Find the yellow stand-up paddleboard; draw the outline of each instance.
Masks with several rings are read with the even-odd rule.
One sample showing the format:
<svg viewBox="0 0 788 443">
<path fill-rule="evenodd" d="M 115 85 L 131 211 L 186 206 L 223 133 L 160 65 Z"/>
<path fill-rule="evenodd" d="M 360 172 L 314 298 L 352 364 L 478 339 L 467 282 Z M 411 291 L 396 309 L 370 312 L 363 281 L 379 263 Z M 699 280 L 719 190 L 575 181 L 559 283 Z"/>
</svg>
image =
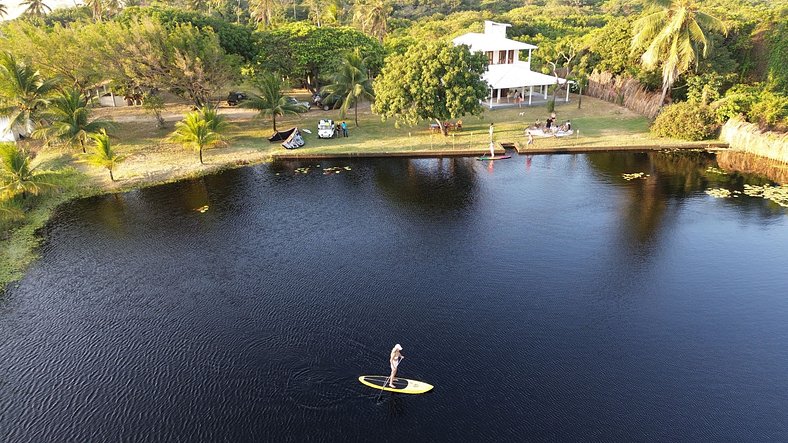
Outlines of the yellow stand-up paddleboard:
<svg viewBox="0 0 788 443">
<path fill-rule="evenodd" d="M 425 393 L 433 389 L 432 385 L 419 381 L 395 377 L 393 381 L 394 388 L 390 387 L 388 383 L 389 379 L 388 376 L 370 375 L 365 375 L 358 378 L 361 383 L 367 386 L 380 390 L 408 394 L 420 394 Z"/>
</svg>

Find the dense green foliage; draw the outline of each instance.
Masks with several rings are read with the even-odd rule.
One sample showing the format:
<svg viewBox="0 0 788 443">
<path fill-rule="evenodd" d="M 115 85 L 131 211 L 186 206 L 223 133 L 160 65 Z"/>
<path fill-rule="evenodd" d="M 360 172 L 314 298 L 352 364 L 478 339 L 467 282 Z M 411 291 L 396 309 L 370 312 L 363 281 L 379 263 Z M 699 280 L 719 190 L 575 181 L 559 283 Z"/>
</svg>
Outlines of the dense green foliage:
<svg viewBox="0 0 788 443">
<path fill-rule="evenodd" d="M 321 77 L 333 73 L 340 65 L 346 52 L 357 49 L 367 62 L 367 66 L 374 75 L 381 70 L 384 55 L 382 46 L 377 40 L 353 28 L 347 27 L 318 27 L 308 23 L 301 22 L 286 25 L 273 30 L 260 32 L 257 36 L 259 51 L 254 68 L 278 73 L 297 80 L 306 87 L 314 91 L 326 81 L 320 82 Z"/>
<path fill-rule="evenodd" d="M 714 115 L 708 107 L 688 102 L 681 102 L 664 107 L 653 123 L 652 130 L 655 135 L 662 137 L 667 137 L 685 140 L 694 141 L 707 139 L 713 136 L 718 127 L 715 122 Z"/>
<path fill-rule="evenodd" d="M 221 47 L 228 54 L 233 54 L 241 56 L 246 60 L 252 60 L 257 54 L 251 30 L 247 27 L 225 21 L 220 18 L 206 15 L 199 12 L 165 7 L 153 6 L 155 7 L 128 7 L 116 18 L 119 22 L 128 24 L 138 21 L 144 18 L 153 19 L 161 23 L 169 30 L 173 30 L 182 24 L 189 24 L 202 31 L 209 30 L 217 35 Z"/>
</svg>

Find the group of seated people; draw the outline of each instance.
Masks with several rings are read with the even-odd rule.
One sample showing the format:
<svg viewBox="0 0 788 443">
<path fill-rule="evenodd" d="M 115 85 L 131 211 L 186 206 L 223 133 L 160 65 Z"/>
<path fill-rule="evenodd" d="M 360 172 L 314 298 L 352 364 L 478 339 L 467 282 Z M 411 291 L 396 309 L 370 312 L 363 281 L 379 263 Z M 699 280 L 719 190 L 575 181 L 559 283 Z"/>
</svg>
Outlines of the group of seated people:
<svg viewBox="0 0 788 443">
<path fill-rule="evenodd" d="M 445 121 L 442 123 L 443 127 L 447 129 L 448 130 L 462 130 L 463 126 L 462 125 L 462 120 L 457 120 L 456 124 L 451 122 L 452 121 Z M 430 129 L 435 131 L 440 130 L 440 126 L 436 123 L 431 123 L 430 125 Z"/>
<path fill-rule="evenodd" d="M 547 118 L 546 123 L 542 123 L 539 119 L 528 129 L 533 130 L 540 130 L 546 133 L 549 132 L 553 133 L 560 132 L 567 132 L 571 131 L 572 126 L 569 120 L 565 121 L 563 124 L 559 125 L 556 123 L 556 119 L 553 114 L 553 116 Z"/>
</svg>

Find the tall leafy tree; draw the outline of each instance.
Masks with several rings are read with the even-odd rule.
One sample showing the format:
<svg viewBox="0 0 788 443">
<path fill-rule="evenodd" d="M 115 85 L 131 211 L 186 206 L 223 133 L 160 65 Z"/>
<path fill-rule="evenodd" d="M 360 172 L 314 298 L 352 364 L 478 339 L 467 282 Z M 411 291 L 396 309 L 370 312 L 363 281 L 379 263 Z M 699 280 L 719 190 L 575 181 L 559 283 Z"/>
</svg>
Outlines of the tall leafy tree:
<svg viewBox="0 0 788 443">
<path fill-rule="evenodd" d="M 205 110 L 188 112 L 182 121 L 176 123 L 176 129 L 170 136 L 170 141 L 180 144 L 198 151 L 199 155 L 200 163 L 204 165 L 203 156 L 203 150 L 209 148 L 217 146 L 223 143 L 225 139 L 223 132 L 227 129 L 223 121 L 216 121 L 209 112 L 207 116 Z"/>
<path fill-rule="evenodd" d="M 47 13 L 51 11 L 51 8 L 45 4 L 43 0 L 25 0 L 20 2 L 20 6 L 26 6 L 25 11 L 22 13 L 27 16 L 37 17 L 39 18 L 44 17 Z"/>
<path fill-rule="evenodd" d="M 111 181 L 115 181 L 113 173 L 119 163 L 124 161 L 125 157 L 119 154 L 112 149 L 110 138 L 103 129 L 100 133 L 93 134 L 89 137 L 93 140 L 93 152 L 86 158 L 86 162 L 91 165 L 107 169 L 109 173 Z"/>
<path fill-rule="evenodd" d="M 372 101 L 374 98 L 374 92 L 372 82 L 367 73 L 368 71 L 365 63 L 358 50 L 347 54 L 336 73 L 332 76 L 331 83 L 323 89 L 331 94 L 330 95 L 342 100 L 342 105 L 340 108 L 340 116 L 344 118 L 350 106 L 354 107 L 355 126 L 358 127 L 358 103 L 365 99 Z"/>
<path fill-rule="evenodd" d="M 372 111 L 379 114 L 385 119 L 393 117 L 398 121 L 413 125 L 424 119 L 433 120 L 439 125 L 444 135 L 449 135 L 443 123 L 447 119 L 460 118 L 467 114 L 480 115 L 483 110 L 480 102 L 487 96 L 487 84 L 480 78 L 486 68 L 486 57 L 480 53 L 471 53 L 466 45 L 454 46 L 449 43 L 438 42 L 422 44 L 411 48 L 404 54 L 390 56 L 380 76 L 376 78 L 374 83 L 375 101 Z"/>
<path fill-rule="evenodd" d="M 233 57 L 228 57 L 221 47 L 217 35 L 209 28 L 201 29 L 189 24 L 177 24 L 170 29 L 165 28 L 159 23 L 148 20 L 139 23 L 135 23 L 122 34 L 116 35 L 114 56 L 130 61 L 119 66 L 122 83 L 145 88 L 156 87 L 173 91 L 193 101 L 196 106 L 201 107 L 206 104 L 211 96 L 233 79 L 236 74 L 236 68 Z"/>
<path fill-rule="evenodd" d="M 308 111 L 304 106 L 290 102 L 283 92 L 283 83 L 280 77 L 274 74 L 264 73 L 255 77 L 253 81 L 254 87 L 258 92 L 251 94 L 248 100 L 241 103 L 242 107 L 258 110 L 260 117 L 271 117 L 273 130 L 276 131 L 276 120 L 277 116 L 283 116 L 289 114 L 298 114 Z"/>
<path fill-rule="evenodd" d="M 679 76 L 689 70 L 694 62 L 698 61 L 698 55 L 705 57 L 710 49 L 709 40 L 704 30 L 726 32 L 726 26 L 718 19 L 702 11 L 699 0 L 650 0 L 655 7 L 634 23 L 635 33 L 632 40 L 633 51 L 645 50 L 641 56 L 642 65 L 648 69 L 653 69 L 661 64 L 663 85 L 662 104 L 670 89 Z"/>
<path fill-rule="evenodd" d="M 0 116 L 8 117 L 11 127 L 22 128 L 26 136 L 32 132 L 34 123 L 38 121 L 41 112 L 49 102 L 47 97 L 57 85 L 56 81 L 44 79 L 38 71 L 23 62 L 17 61 L 15 57 L 4 51 L 0 56 Z"/>
<path fill-rule="evenodd" d="M 80 147 L 84 154 L 86 151 L 86 142 L 90 136 L 114 127 L 113 123 L 106 120 L 90 118 L 91 112 L 87 99 L 81 92 L 75 89 L 65 89 L 53 98 L 43 116 L 44 125 L 32 133 L 34 137 L 57 141 L 72 147 Z"/>
<path fill-rule="evenodd" d="M 39 166 L 32 166 L 32 160 L 29 154 L 15 144 L 3 143 L 0 146 L 0 196 L 4 199 L 12 199 L 20 195 L 24 199 L 28 194 L 37 195 L 44 189 L 52 187 L 53 172 L 39 169 Z"/>
</svg>

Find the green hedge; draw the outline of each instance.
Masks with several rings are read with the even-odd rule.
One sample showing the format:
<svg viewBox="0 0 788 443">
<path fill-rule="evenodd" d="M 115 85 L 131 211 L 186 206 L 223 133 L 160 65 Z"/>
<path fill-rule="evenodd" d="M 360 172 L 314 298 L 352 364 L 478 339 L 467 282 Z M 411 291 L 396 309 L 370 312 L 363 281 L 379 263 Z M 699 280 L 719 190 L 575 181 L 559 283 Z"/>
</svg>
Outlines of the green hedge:
<svg viewBox="0 0 788 443">
<path fill-rule="evenodd" d="M 694 141 L 702 140 L 710 138 L 716 133 L 718 126 L 715 121 L 714 115 L 707 106 L 703 106 L 687 102 L 681 102 L 665 106 L 655 120 L 651 128 L 652 133 L 661 137 L 667 137 L 685 140 Z"/>
</svg>

